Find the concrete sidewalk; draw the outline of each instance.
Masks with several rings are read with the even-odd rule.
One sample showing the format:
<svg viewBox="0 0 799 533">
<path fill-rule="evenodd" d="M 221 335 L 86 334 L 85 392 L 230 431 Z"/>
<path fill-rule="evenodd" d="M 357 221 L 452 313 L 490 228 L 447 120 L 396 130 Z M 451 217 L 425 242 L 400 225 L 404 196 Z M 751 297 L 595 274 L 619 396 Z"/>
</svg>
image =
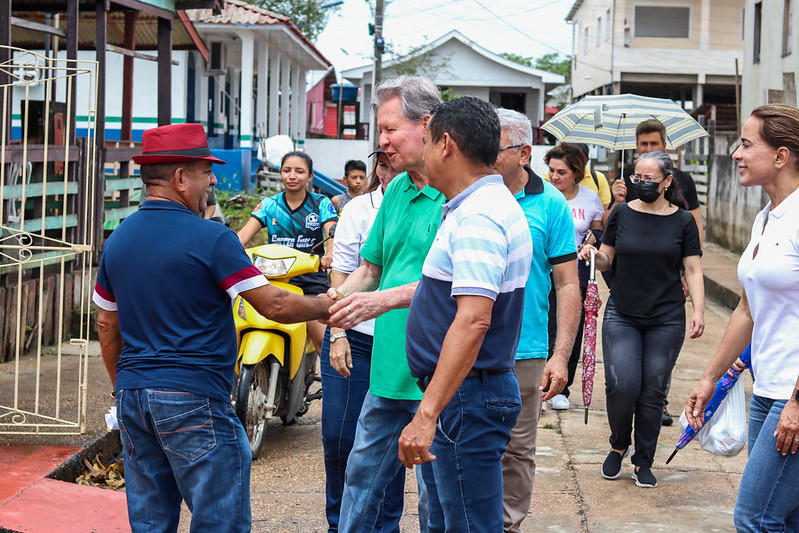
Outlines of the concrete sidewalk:
<svg viewBox="0 0 799 533">
<path fill-rule="evenodd" d="M 703 451 L 694 443 L 687 445 L 668 466 L 664 464 L 682 432 L 678 424 L 662 430 L 653 470 L 660 485 L 655 489 L 641 489 L 630 478 L 632 468 L 628 458 L 624 462 L 624 475 L 614 482 L 602 479 L 599 468 L 608 451 L 608 429 L 605 411 L 603 357 L 598 349 L 595 391 L 587 426 L 583 422 L 584 414 L 579 384 L 574 388 L 570 411 L 546 411 L 541 418 L 538 442 L 536 482 L 532 507 L 522 531 L 607 532 L 733 531 L 732 512 L 746 454 L 733 458 L 720 458 Z M 100 357 L 90 358 L 89 429 L 86 436 L 60 438 L 0 436 L 0 531 L 48 532 L 128 531 L 124 494 L 44 478 L 46 474 L 103 433 L 102 415 L 110 404 L 108 396 L 109 383 Z M 295 427 L 270 426 L 270 436 L 260 457 L 252 466 L 253 531 L 306 533 L 328 531 L 324 515 L 324 475 L 320 427 L 321 403 L 315 402 L 310 412 Z M 706 314 L 706 334 L 698 340 L 686 340 L 674 373 L 670 397 L 672 414 L 678 415 L 686 398 L 715 350 L 729 316 L 729 308 L 709 302 Z M 702 261 L 708 297 L 734 306 L 741 291 L 735 275 L 736 256 L 709 244 Z M 414 475 L 407 476 L 406 508 L 401 525 L 403 532 L 419 532 Z M 189 511 L 185 511 L 180 531 L 189 531 Z M 747 391 L 752 389 L 747 377 Z"/>
<path fill-rule="evenodd" d="M 604 480 L 600 473 L 600 466 L 609 450 L 609 433 L 605 411 L 602 355 L 598 359 L 594 398 L 586 426 L 579 385 L 572 397 L 572 408 L 567 411 L 546 410 L 539 423 L 536 481 L 531 509 L 521 528 L 526 533 L 546 531 L 591 533 L 660 532 L 734 532 L 732 514 L 739 482 L 746 459 L 745 453 L 733 458 L 720 458 L 702 450 L 693 442 L 679 452 L 669 465 L 664 464 L 682 432 L 678 426 L 662 428 L 653 470 L 660 484 L 654 489 L 638 488 L 631 479 L 632 467 L 629 458 L 624 460 L 622 477 L 614 481 Z M 320 425 L 321 411 L 318 402 L 296 427 L 270 426 L 270 436 L 258 460 L 253 463 L 252 485 L 253 531 L 290 533 L 327 532 L 324 514 L 325 484 Z M 699 377 L 717 341 L 698 340 L 686 345 L 674 374 L 670 398 L 673 413 L 678 414 L 685 397 Z M 406 479 L 405 510 L 401 523 L 401 532 L 419 533 L 415 476 L 409 471 Z M 708 327 L 719 331 L 726 323 L 728 311 L 712 303 L 707 312 Z M 180 532 L 188 533 L 189 515 L 186 511 Z"/>
<path fill-rule="evenodd" d="M 682 431 L 678 425 L 662 429 L 653 470 L 660 485 L 654 489 L 638 488 L 630 478 L 632 468 L 629 458 L 624 461 L 624 475 L 613 482 L 601 478 L 600 467 L 609 450 L 609 432 L 605 410 L 603 357 L 599 349 L 593 400 L 586 426 L 579 384 L 572 395 L 572 409 L 565 411 L 546 410 L 539 424 L 536 483 L 530 512 L 522 525 L 523 532 L 681 532 L 734 531 L 732 516 L 740 476 L 746 461 L 746 453 L 733 458 L 721 458 L 701 450 L 695 442 L 682 449 L 668 466 L 664 463 L 673 450 Z M 252 480 L 253 530 L 261 532 L 326 532 L 327 528 L 323 510 L 325 502 L 324 473 L 319 422 L 321 409 L 317 403 L 295 427 L 270 426 L 271 434 L 259 459 L 254 462 Z M 706 312 L 706 333 L 701 339 L 686 341 L 674 372 L 670 396 L 671 412 L 677 416 L 681 411 L 685 398 L 696 383 L 715 350 L 729 317 L 730 309 L 710 302 Z M 719 273 L 718 289 L 708 289 L 710 297 L 734 299 L 738 286 L 729 283 L 729 272 L 734 273 L 737 257 L 709 245 L 702 262 L 709 272 Z M 406 483 L 405 510 L 401 523 L 401 531 L 411 533 L 419 532 L 415 477 L 409 472 Z M 751 383 L 747 377 L 747 390 L 751 393 Z M 603 303 L 607 298 L 607 291 L 602 291 Z M 189 531 L 185 524 L 180 531 Z"/>
</svg>

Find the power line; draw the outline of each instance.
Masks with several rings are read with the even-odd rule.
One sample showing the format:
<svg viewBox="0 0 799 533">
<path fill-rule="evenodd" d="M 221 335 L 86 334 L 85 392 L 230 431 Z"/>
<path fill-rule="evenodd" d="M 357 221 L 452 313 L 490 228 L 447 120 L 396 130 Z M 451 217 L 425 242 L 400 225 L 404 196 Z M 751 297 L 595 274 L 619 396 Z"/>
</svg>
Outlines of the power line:
<svg viewBox="0 0 799 533">
<path fill-rule="evenodd" d="M 473 0 L 475 3 L 498 20 L 526 38 L 534 42 L 560 54 L 565 52 L 556 48 L 548 43 L 534 38 L 524 31 L 510 23 L 502 17 L 500 17 L 479 0 Z M 540 7 L 546 7 L 545 5 Z"/>
</svg>

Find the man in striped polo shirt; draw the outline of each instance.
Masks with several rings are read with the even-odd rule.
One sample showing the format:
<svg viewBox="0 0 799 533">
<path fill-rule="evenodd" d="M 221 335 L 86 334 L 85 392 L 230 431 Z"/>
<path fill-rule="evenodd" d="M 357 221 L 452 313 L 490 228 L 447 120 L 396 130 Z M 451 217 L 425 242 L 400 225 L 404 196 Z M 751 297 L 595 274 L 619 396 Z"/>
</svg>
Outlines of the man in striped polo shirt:
<svg viewBox="0 0 799 533">
<path fill-rule="evenodd" d="M 512 370 L 519 338 L 525 287 L 532 257 L 532 243 L 525 216 L 499 175 L 492 174 L 499 149 L 500 123 L 491 105 L 477 98 L 465 97 L 440 104 L 434 110 L 426 126 L 424 161 L 430 183 L 447 197 L 437 235 L 424 263 L 422 277 L 413 298 L 407 325 L 407 361 L 424 394 L 414 418 L 404 429 L 399 439 L 399 458 L 407 468 L 431 461 L 436 494 L 430 496 L 431 525 L 454 531 L 502 531 L 502 456 L 521 407 L 518 383 Z"/>
</svg>

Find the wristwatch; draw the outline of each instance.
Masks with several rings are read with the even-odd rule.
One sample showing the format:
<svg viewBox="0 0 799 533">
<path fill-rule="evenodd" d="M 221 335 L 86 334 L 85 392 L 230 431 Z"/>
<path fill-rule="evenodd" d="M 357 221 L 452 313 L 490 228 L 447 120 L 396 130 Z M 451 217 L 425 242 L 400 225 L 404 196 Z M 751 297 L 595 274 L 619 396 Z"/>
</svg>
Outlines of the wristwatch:
<svg viewBox="0 0 799 533">
<path fill-rule="evenodd" d="M 795 389 L 794 394 L 794 399 L 798 401 L 799 401 L 799 389 Z"/>
<path fill-rule="evenodd" d="M 346 332 L 341 332 L 339 333 L 331 333 L 330 338 L 330 342 L 331 344 L 338 340 L 342 338 L 346 338 Z"/>
</svg>

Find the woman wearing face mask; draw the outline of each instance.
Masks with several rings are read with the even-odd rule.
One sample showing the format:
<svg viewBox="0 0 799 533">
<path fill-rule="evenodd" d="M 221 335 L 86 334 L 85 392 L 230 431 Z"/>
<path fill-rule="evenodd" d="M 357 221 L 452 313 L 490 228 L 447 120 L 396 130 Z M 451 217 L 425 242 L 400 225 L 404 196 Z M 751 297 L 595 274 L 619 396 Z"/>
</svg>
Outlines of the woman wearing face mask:
<svg viewBox="0 0 799 533">
<path fill-rule="evenodd" d="M 631 181 L 639 198 L 617 207 L 610 215 L 596 259 L 596 266 L 601 271 L 615 268 L 615 278 L 604 313 L 602 341 L 611 450 L 602 466 L 602 475 L 607 479 L 616 479 L 622 475 L 622 460 L 630 451 L 634 424 L 635 452 L 631 460 L 635 468 L 632 476 L 639 487 L 657 487 L 657 481 L 651 470 L 661 425 L 661 413 L 666 394 L 666 384 L 685 337 L 685 299 L 680 280 L 681 266 L 685 268 L 684 274 L 693 306 L 689 332 L 691 339 L 701 336 L 704 330 L 704 288 L 700 260 L 701 252 L 697 227 L 690 213 L 674 205 L 669 190 L 673 181 L 673 163 L 665 152 L 650 152 L 638 159 Z M 577 256 L 584 260 L 590 259 L 589 246 L 584 246 Z"/>
</svg>

